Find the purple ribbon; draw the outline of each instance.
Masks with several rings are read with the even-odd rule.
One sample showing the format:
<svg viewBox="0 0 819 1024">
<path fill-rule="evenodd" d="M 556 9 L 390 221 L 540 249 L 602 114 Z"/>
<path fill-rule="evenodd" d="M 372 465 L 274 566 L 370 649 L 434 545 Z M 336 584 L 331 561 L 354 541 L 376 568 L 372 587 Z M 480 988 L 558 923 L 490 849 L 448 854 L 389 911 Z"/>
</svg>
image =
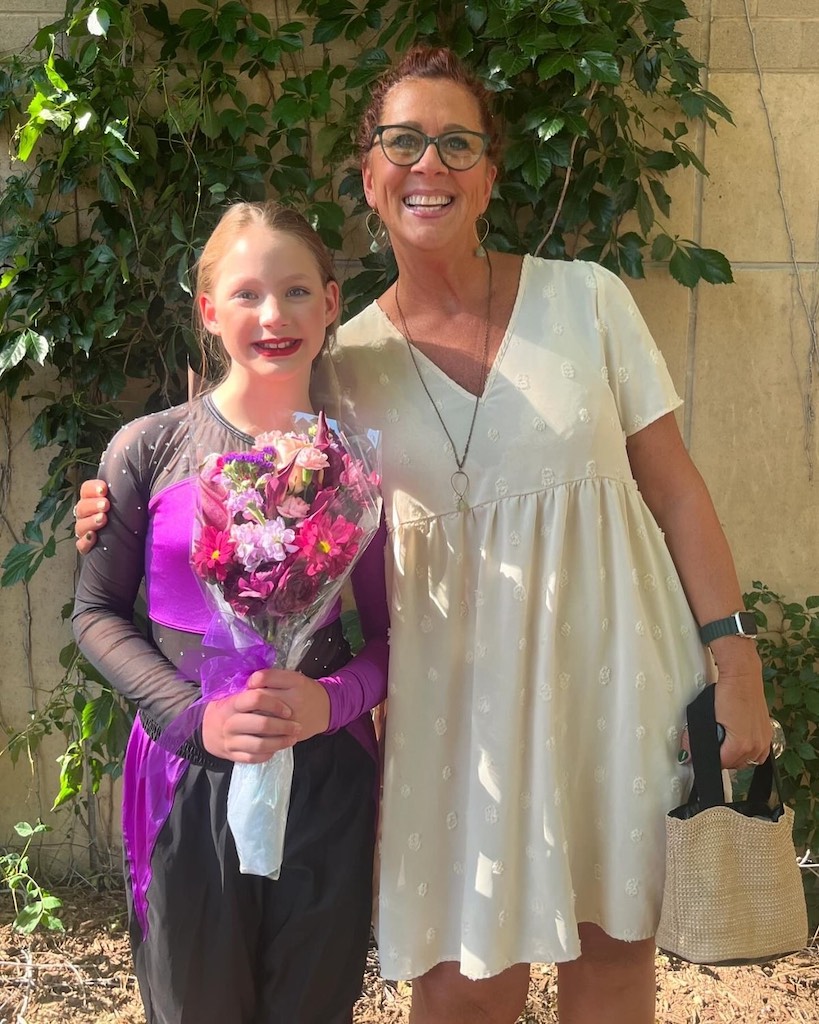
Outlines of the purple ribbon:
<svg viewBox="0 0 819 1024">
<path fill-rule="evenodd" d="M 245 689 L 249 676 L 254 672 L 275 666 L 277 653 L 276 648 L 266 642 L 251 628 L 238 619 L 227 620 L 217 611 L 213 616 L 202 641 L 202 647 L 207 655 L 204 661 L 199 660 L 195 651 L 182 658 L 179 668 L 185 677 L 198 680 L 201 685 L 201 696 L 170 723 L 163 731 L 157 742 L 171 752 L 177 751 L 201 726 L 207 704 L 238 693 Z"/>
</svg>

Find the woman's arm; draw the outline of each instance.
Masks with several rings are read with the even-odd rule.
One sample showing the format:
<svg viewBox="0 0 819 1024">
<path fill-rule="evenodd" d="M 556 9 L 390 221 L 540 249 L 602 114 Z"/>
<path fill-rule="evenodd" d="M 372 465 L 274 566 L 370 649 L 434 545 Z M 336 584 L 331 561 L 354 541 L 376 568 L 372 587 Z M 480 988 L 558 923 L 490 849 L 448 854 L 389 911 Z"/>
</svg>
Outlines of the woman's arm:
<svg viewBox="0 0 819 1024">
<path fill-rule="evenodd" d="M 82 482 L 80 490 L 80 497 L 74 507 L 75 527 L 75 545 L 80 555 L 87 555 L 96 544 L 97 533 L 107 522 L 107 514 L 111 506 L 107 498 L 108 490 L 106 481 L 100 478 Z"/>
<path fill-rule="evenodd" d="M 728 616 L 744 607 L 740 588 L 729 546 L 704 482 L 684 446 L 673 413 L 668 413 L 627 438 L 627 449 L 632 471 L 641 493 L 664 535 L 694 616 L 700 625 Z M 710 646 L 719 671 L 716 695 L 717 718 L 727 730 L 722 749 L 723 767 L 744 767 L 748 761 L 763 761 L 770 749 L 771 731 L 762 682 L 761 665 L 754 641 L 730 635 L 714 641 Z"/>
</svg>

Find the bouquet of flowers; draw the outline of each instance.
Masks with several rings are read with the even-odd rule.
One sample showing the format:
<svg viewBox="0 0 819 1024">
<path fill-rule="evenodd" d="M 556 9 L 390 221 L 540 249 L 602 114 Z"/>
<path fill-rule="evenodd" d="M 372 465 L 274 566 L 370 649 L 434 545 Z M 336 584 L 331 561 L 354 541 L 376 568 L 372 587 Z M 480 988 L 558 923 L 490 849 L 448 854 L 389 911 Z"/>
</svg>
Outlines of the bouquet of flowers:
<svg viewBox="0 0 819 1024">
<path fill-rule="evenodd" d="M 192 552 L 192 566 L 219 610 L 206 641 L 235 652 L 227 658 L 216 658 L 202 673 L 203 699 L 213 699 L 242 689 L 250 672 L 267 667 L 297 668 L 314 633 L 348 577 L 354 563 L 378 528 L 380 513 L 377 435 L 349 439 L 330 429 L 322 412 L 318 417 L 298 416 L 295 431 L 260 434 L 251 450 L 208 455 L 199 473 L 200 505 Z M 235 764 L 228 794 L 228 818 L 243 872 L 277 878 L 280 870 L 293 767 L 293 748 L 286 748 L 261 765 Z"/>
</svg>

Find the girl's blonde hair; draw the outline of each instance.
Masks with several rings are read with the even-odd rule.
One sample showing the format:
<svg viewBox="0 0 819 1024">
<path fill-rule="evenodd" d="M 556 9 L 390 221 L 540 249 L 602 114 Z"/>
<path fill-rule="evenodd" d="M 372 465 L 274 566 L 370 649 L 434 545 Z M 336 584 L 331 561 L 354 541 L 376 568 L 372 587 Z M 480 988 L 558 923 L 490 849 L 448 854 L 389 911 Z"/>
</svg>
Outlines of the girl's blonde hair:
<svg viewBox="0 0 819 1024">
<path fill-rule="evenodd" d="M 231 205 L 222 216 L 207 241 L 194 269 L 195 276 L 194 313 L 196 330 L 202 362 L 202 374 L 209 382 L 222 379 L 229 369 L 229 360 L 219 339 L 208 331 L 202 322 L 199 301 L 201 296 L 213 291 L 222 258 L 242 231 L 250 226 L 261 225 L 275 232 L 284 232 L 299 240 L 310 250 L 325 287 L 331 281 L 338 283 L 333 259 L 327 247 L 317 233 L 299 212 L 274 201 L 260 202 L 241 202 Z M 325 346 L 329 343 L 338 325 L 338 316 L 327 328 L 325 335 Z"/>
</svg>

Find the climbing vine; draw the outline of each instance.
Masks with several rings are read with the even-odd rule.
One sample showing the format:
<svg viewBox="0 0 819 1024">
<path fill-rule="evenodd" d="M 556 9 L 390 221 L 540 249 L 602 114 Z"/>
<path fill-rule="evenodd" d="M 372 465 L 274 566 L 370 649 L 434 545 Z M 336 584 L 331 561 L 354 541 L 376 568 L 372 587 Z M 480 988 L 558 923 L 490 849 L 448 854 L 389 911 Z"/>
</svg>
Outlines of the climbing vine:
<svg viewBox="0 0 819 1024">
<path fill-rule="evenodd" d="M 120 399 L 128 381 L 144 381 L 146 411 L 180 400 L 192 347 L 189 273 L 201 245 L 227 201 L 274 195 L 301 208 L 335 252 L 344 252 L 351 218 L 364 201 L 351 141 L 371 83 L 396 55 L 418 40 L 446 44 L 462 56 L 491 89 L 506 141 L 504 164 L 489 208 L 490 244 L 499 249 L 598 261 L 618 273 L 642 277 L 645 259 L 666 263 L 672 276 L 685 286 L 732 280 L 725 256 L 673 233 L 667 177 L 671 172 L 706 174 L 692 141 L 692 126 L 731 119 L 723 103 L 700 84 L 700 65 L 681 40 L 680 27 L 689 14 L 682 0 L 327 0 L 303 0 L 297 5 L 260 0 L 196 0 L 180 10 L 161 1 L 68 0 L 63 15 L 41 29 L 25 49 L 0 61 L 0 118 L 11 144 L 13 166 L 0 191 L 0 391 L 7 399 L 32 403 L 31 445 L 52 455 L 38 504 L 3 560 L 2 585 L 25 584 L 71 535 L 67 521 L 80 479 L 94 470 L 102 447 L 122 419 Z M 123 722 L 99 681 L 70 649 L 62 655 L 70 692 L 56 690 L 49 722 L 67 736 L 60 801 L 75 797 L 88 777 L 93 788 L 116 761 Z M 392 271 L 389 256 L 347 252 L 360 258 L 360 271 L 344 283 L 349 315 L 380 291 Z M 11 746 L 36 742 L 46 725 L 15 736 Z"/>
</svg>

